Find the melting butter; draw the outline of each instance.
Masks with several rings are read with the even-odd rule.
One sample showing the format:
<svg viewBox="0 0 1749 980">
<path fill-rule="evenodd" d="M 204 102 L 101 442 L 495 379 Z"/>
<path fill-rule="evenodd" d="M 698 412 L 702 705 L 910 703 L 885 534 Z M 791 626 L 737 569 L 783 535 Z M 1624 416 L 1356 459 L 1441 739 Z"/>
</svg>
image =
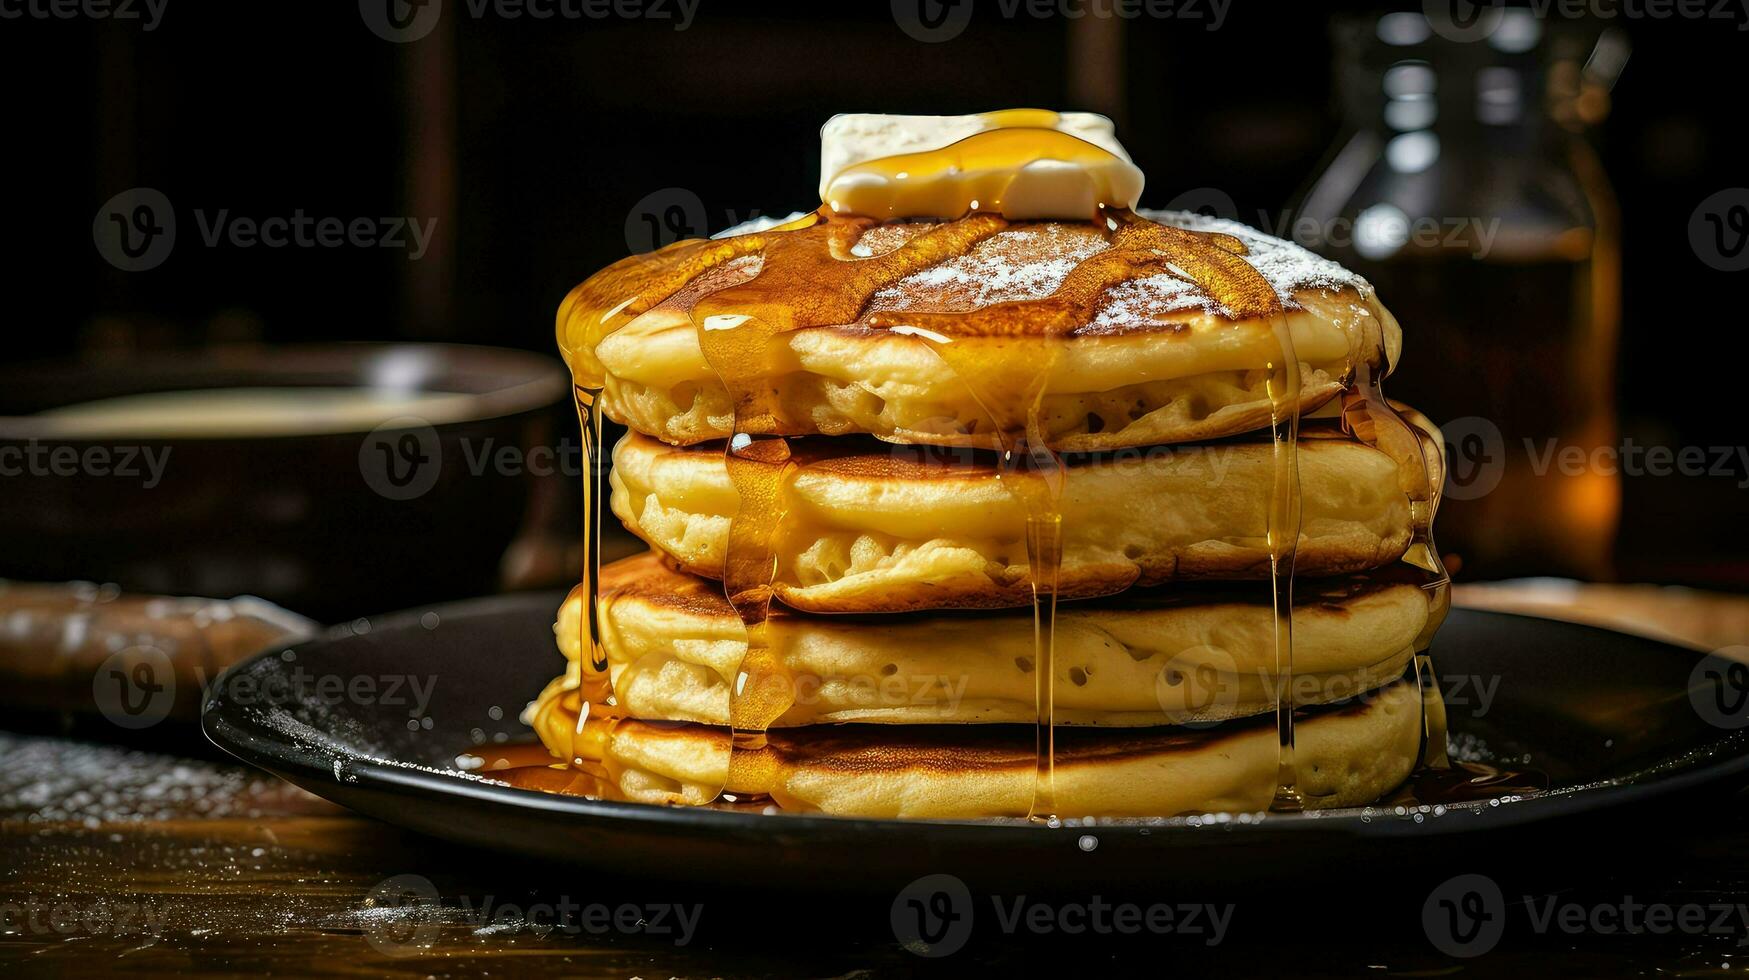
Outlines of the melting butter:
<svg viewBox="0 0 1749 980">
<path fill-rule="evenodd" d="M 961 116 L 914 116 L 875 114 L 839 114 L 822 127 L 821 200 L 833 213 L 862 215 L 879 219 L 930 217 L 951 221 L 975 210 L 998 214 L 1013 220 L 1048 219 L 1090 220 L 1101 208 L 1134 209 L 1145 180 L 1117 139 L 1111 119 L 1095 114 L 1020 109 Z"/>
</svg>

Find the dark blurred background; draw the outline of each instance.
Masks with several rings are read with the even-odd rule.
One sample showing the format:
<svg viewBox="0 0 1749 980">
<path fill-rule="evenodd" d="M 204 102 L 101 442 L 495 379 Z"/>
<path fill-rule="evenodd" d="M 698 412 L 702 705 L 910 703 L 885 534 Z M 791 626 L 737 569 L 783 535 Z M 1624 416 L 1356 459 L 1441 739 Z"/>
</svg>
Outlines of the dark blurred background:
<svg viewBox="0 0 1749 980">
<path fill-rule="evenodd" d="M 1394 8 L 1360 4 L 1178 3 L 1175 17 L 1039 17 L 995 0 L 940 7 L 876 2 L 638 4 L 642 17 L 537 17 L 450 0 L 422 38 L 395 44 L 371 29 L 371 3 L 167 3 L 150 31 L 142 20 L 24 15 L 0 20 L 0 76 L 7 92 L 7 359 L 132 357 L 140 352 L 233 341 L 435 340 L 551 351 L 553 312 L 567 289 L 597 267 L 680 231 L 714 232 L 754 215 L 815 207 L 819 124 L 836 111 L 960 113 L 1014 105 L 1085 109 L 1108 113 L 1149 180 L 1144 205 L 1159 207 L 1193 188 L 1219 191 L 1187 202 L 1256 218 L 1295 213 L 1356 131 L 1373 125 L 1366 76 L 1339 92 L 1340 70 L 1379 56 L 1375 15 Z M 1614 440 L 1734 452 L 1745 440 L 1734 412 L 1747 340 L 1737 302 L 1748 279 L 1698 255 L 1689 231 L 1701 202 L 1744 181 L 1737 99 L 1749 37 L 1739 20 L 1616 16 L 1597 23 L 1550 25 L 1549 32 L 1615 32 L 1626 64 L 1605 64 L 1604 102 L 1563 132 L 1593 148 L 1619 205 L 1619 224 L 1591 231 L 1620 243 L 1620 345 L 1610 373 L 1575 366 L 1614 325 L 1569 331 L 1534 302 L 1535 280 L 1481 291 L 1494 356 L 1532 360 L 1547 377 L 1603 387 Z M 1628 475 L 1619 481 L 1620 517 L 1587 526 L 1612 540 L 1566 547 L 1558 537 L 1460 565 L 1459 577 L 1540 573 L 1749 587 L 1748 468 L 1738 456 L 1712 475 Z M 194 210 L 238 216 L 413 217 L 436 227 L 422 256 L 394 247 L 273 248 L 203 247 Z M 160 190 L 177 208 L 178 248 L 148 272 L 117 270 L 93 246 L 93 217 L 111 196 L 137 186 Z M 1471 414 L 1499 420 L 1509 454 L 1517 437 L 1496 392 L 1475 390 L 1476 410 L 1464 411 L 1465 382 L 1427 406 L 1437 422 Z M 1418 338 L 1417 302 L 1392 293 L 1379 275 L 1382 298 L 1404 320 L 1407 362 L 1437 376 L 1439 347 Z M 1458 535 L 1484 553 L 1493 512 Z M 1446 154 L 1469 150 L 1490 174 L 1486 148 L 1446 135 Z M 1390 394 L 1424 403 L 1407 367 Z M 1522 490 L 1527 524 L 1550 494 Z M 1364 26 L 1344 40 L 1334 25 L 1345 19 Z M 1728 233 L 1737 212 L 1714 206 Z"/>
</svg>

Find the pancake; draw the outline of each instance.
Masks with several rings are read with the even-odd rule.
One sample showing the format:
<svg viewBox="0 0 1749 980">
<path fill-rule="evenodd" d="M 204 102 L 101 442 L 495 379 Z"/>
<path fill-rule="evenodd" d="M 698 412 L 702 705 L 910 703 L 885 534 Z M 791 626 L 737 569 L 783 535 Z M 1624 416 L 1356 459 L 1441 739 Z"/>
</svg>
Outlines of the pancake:
<svg viewBox="0 0 1749 980">
<path fill-rule="evenodd" d="M 788 488 L 785 516 L 771 544 L 778 564 L 773 584 L 778 599 L 795 608 L 822 613 L 1028 606 L 1031 601 L 1023 503 L 998 474 L 993 454 L 884 446 L 872 440 L 797 440 L 799 467 Z M 1060 501 L 1064 539 L 1058 595 L 1074 599 L 1186 579 L 1266 579 L 1271 572 L 1266 522 L 1275 480 L 1273 447 L 1265 441 L 1119 451 L 1069 465 Z M 1309 436 L 1301 441 L 1298 457 L 1303 512 L 1295 569 L 1303 576 L 1340 576 L 1386 565 L 1402 557 L 1412 538 L 1412 509 L 1398 465 L 1383 452 L 1343 438 Z M 627 528 L 695 574 L 721 578 L 730 524 L 740 505 L 718 447 L 674 448 L 635 433 L 620 441 L 613 454 L 611 507 Z"/>
<path fill-rule="evenodd" d="M 766 796 L 787 811 L 870 817 L 939 818 L 1019 817 L 1028 814 L 1035 778 L 1034 732 L 1032 726 L 848 726 L 774 730 L 756 759 L 736 760 L 737 781 L 723 788 L 739 796 Z M 1166 816 L 1208 812 L 1254 812 L 1268 809 L 1276 784 L 1278 749 L 1273 720 L 1259 718 L 1208 729 L 1060 730 L 1056 735 L 1055 776 L 1058 813 L 1065 816 Z M 729 772 L 728 730 L 627 720 L 614 724 L 591 720 L 577 739 L 577 698 L 553 688 L 543 695 L 532 721 L 543 741 L 562 758 L 570 754 L 604 774 L 605 792 L 645 803 L 699 805 L 711 802 Z M 1340 706 L 1299 711 L 1296 721 L 1299 784 L 1308 808 L 1356 806 L 1372 802 L 1402 783 L 1417 761 L 1422 732 L 1422 699 L 1413 682 L 1401 681 Z"/>
<path fill-rule="evenodd" d="M 1079 262 L 1108 248 L 1107 237 L 1091 222 L 1016 222 L 960 254 L 880 288 L 854 319 L 838 325 L 805 327 L 779 335 L 755 374 L 761 390 L 781 411 L 767 428 L 784 435 L 869 433 L 894 442 L 999 448 L 994 425 L 978 402 L 904 318 L 978 310 L 1050 297 Z M 1200 286 L 1167 271 L 1146 270 L 1100 293 L 1087 315 L 1061 334 L 1061 345 L 1033 335 L 954 336 L 955 351 L 973 360 L 993 358 L 1017 343 L 1052 351 L 1039 410 L 1051 444 L 1067 452 L 1222 438 L 1269 425 L 1268 364 L 1280 359 L 1270 322 L 1225 309 Z M 702 296 L 761 277 L 765 259 L 755 251 L 708 267 L 677 292 L 594 343 L 595 317 L 580 285 L 560 313 L 559 339 L 577 377 L 604 377 L 603 407 L 609 416 L 643 433 L 680 446 L 727 438 L 733 421 L 729 394 L 701 348 L 689 310 Z M 1233 222 L 1180 212 L 1146 214 L 1162 224 L 1236 237 L 1250 251 L 1246 258 L 1277 292 L 1301 366 L 1300 409 L 1308 412 L 1332 398 L 1362 363 L 1387 371 L 1401 345 L 1400 329 L 1362 278 L 1299 247 Z M 866 232 L 832 270 L 847 273 L 852 260 L 884 255 L 942 223 L 914 221 L 879 225 Z"/>
<path fill-rule="evenodd" d="M 1061 604 L 1055 628 L 1056 711 L 1060 725 L 1137 726 L 1204 723 L 1269 711 L 1274 707 L 1273 619 L 1266 585 L 1238 589 L 1208 588 L 1128 593 L 1119 600 Z M 1020 723 L 1035 720 L 1034 638 L 1031 611 L 889 616 L 810 616 L 775 608 L 767 626 L 769 642 L 789 678 L 794 704 L 774 724 L 779 727 L 848 722 L 895 724 Z M 651 720 L 728 724 L 729 684 L 745 651 L 745 630 L 717 585 L 666 567 L 651 553 L 613 563 L 603 569 L 600 633 L 617 702 L 625 714 Z M 1407 574 L 1300 582 L 1296 597 L 1294 700 L 1302 704 L 1334 702 L 1398 679 L 1412 657 L 1412 645 L 1432 616 L 1443 615 L 1443 592 L 1431 598 Z M 555 628 L 558 646 L 571 663 L 570 682 L 575 687 L 581 597 L 562 606 Z"/>
</svg>

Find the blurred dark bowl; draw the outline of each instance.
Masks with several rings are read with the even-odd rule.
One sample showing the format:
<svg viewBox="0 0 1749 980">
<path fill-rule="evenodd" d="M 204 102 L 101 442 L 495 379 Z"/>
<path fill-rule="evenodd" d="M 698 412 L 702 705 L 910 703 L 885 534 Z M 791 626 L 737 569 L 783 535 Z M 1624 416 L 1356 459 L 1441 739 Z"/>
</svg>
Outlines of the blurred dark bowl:
<svg viewBox="0 0 1749 980">
<path fill-rule="evenodd" d="M 222 597 L 255 594 L 326 622 L 497 590 L 502 556 L 525 522 L 537 481 L 527 450 L 552 445 L 570 384 L 561 364 L 545 356 L 505 349 L 423 344 L 348 344 L 318 346 L 225 348 L 106 361 L 21 364 L 0 369 L 0 541 L 0 578 L 52 581 L 83 579 L 114 582 L 129 591 Z M 229 432 L 68 432 L 66 423 L 35 413 L 98 399 L 150 393 L 224 388 L 366 388 L 380 396 L 462 395 L 419 417 L 420 406 L 300 431 L 283 424 Z M 534 468 L 557 480 L 551 465 Z"/>
</svg>

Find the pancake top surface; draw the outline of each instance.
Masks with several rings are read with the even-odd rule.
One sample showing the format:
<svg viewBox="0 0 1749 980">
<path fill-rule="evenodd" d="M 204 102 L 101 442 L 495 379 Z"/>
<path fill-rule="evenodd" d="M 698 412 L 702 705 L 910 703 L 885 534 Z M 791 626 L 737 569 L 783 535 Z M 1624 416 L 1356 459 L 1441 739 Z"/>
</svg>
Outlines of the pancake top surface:
<svg viewBox="0 0 1749 980">
<path fill-rule="evenodd" d="M 964 313 L 1009 303 L 1032 303 L 1051 297 L 1080 264 L 1112 247 L 1107 235 L 1093 222 L 1036 221 L 1011 223 L 960 252 L 875 290 L 859 314 L 841 323 L 812 325 L 856 332 L 885 332 L 868 322 L 874 315 L 900 313 Z M 1167 270 L 1132 276 L 1104 289 L 1086 318 L 1067 335 L 1086 338 L 1185 331 L 1188 319 L 1246 320 L 1225 307 L 1202 285 L 1167 262 Z M 1244 244 L 1244 260 L 1260 275 L 1286 310 L 1302 309 L 1305 293 L 1359 293 L 1368 288 L 1364 278 L 1296 244 L 1270 236 L 1238 222 L 1186 212 L 1141 211 L 1145 221 L 1206 235 L 1229 236 Z M 764 274 L 767 258 L 758 249 L 710 266 L 654 305 L 659 319 L 685 318 L 696 302 L 718 290 L 751 282 Z M 861 232 L 845 253 L 833 256 L 846 265 L 887 255 L 922 236 L 952 223 L 930 220 L 878 223 Z M 798 234 L 748 225 L 745 236 Z M 727 244 L 742 236 L 732 231 L 716 239 Z"/>
<path fill-rule="evenodd" d="M 975 245 L 969 252 L 907 277 L 875 293 L 866 311 L 961 312 L 1008 302 L 1040 300 L 1054 293 L 1078 263 L 1109 248 L 1107 239 L 1092 222 L 1037 222 L 1016 224 Z M 1286 309 L 1299 307 L 1295 295 L 1303 290 L 1358 290 L 1365 286 L 1364 278 L 1293 243 L 1269 236 L 1237 222 L 1185 212 L 1144 212 L 1144 217 L 1165 225 L 1238 238 L 1248 249 L 1245 259 L 1269 283 Z M 1217 317 L 1233 318 L 1207 290 L 1189 278 L 1165 272 L 1126 281 L 1107 290 L 1089 322 L 1072 332 L 1072 336 L 1109 336 L 1144 330 L 1173 329 L 1173 314 L 1202 313 Z M 928 221 L 875 227 L 852 250 L 857 256 L 873 256 L 895 247 L 936 224 Z"/>
</svg>

